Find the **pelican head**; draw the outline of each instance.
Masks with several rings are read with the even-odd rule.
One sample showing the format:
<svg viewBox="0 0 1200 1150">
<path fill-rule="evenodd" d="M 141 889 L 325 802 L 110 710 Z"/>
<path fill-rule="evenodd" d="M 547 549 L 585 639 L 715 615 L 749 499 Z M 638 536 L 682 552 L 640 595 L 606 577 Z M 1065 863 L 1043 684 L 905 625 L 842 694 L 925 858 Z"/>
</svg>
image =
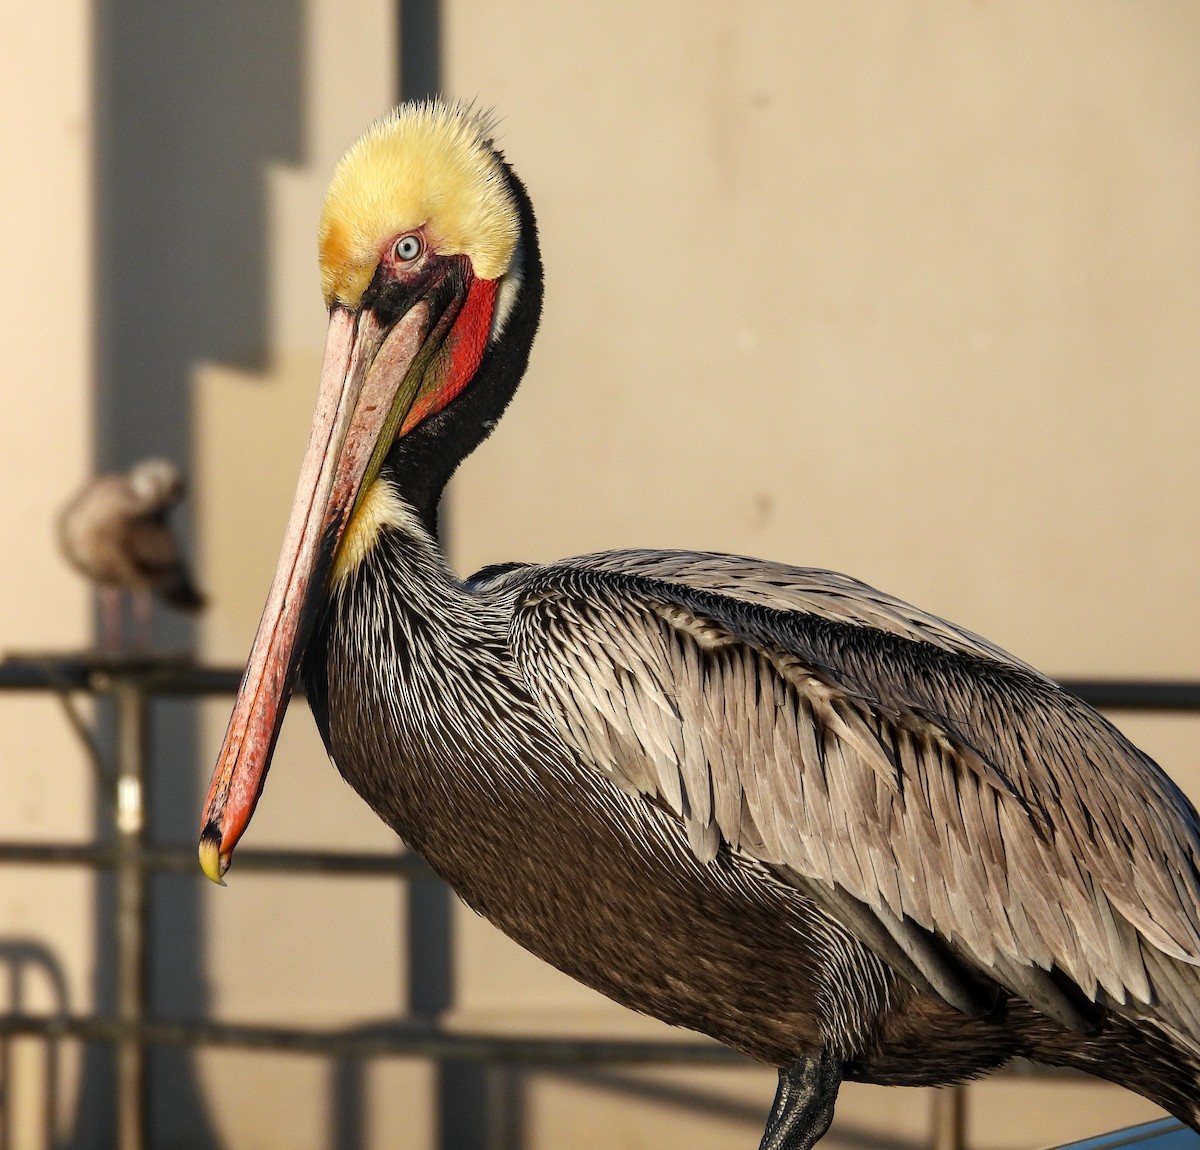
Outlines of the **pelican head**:
<svg viewBox="0 0 1200 1150">
<path fill-rule="evenodd" d="M 489 120 L 470 108 L 436 101 L 400 107 L 371 126 L 340 160 L 329 186 L 318 232 L 321 282 L 329 314 L 317 409 L 281 556 L 204 811 L 200 855 L 205 874 L 219 882 L 257 801 L 305 644 L 331 579 L 345 573 L 368 549 L 388 486 L 380 481 L 381 469 L 396 443 L 446 409 L 471 383 L 490 347 L 498 341 L 521 282 L 521 188 L 493 145 Z"/>
<path fill-rule="evenodd" d="M 322 286 L 327 305 L 356 309 L 389 255 L 402 273 L 409 273 L 414 262 L 412 243 L 397 254 L 395 246 L 411 234 L 423 249 L 442 257 L 466 256 L 478 278 L 494 282 L 504 275 L 511 264 L 520 229 L 517 208 L 502 163 L 493 146 L 489 119 L 469 109 L 435 102 L 401 106 L 374 123 L 342 157 L 328 187 L 319 229 L 319 252 Z"/>
</svg>

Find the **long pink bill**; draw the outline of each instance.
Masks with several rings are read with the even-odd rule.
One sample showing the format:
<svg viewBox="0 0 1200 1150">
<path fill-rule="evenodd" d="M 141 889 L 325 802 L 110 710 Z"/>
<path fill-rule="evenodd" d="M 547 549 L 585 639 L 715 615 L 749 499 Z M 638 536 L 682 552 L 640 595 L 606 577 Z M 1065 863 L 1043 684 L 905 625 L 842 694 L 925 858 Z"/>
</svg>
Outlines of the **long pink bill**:
<svg viewBox="0 0 1200 1150">
<path fill-rule="evenodd" d="M 422 300 L 390 327 L 381 326 L 369 310 L 356 313 L 337 306 L 331 311 L 315 416 L 279 561 L 219 757 L 204 810 L 199 852 L 202 869 L 214 882 L 221 882 L 234 848 L 249 823 L 266 776 L 298 668 L 337 549 L 385 423 L 394 427 L 398 414 L 393 407 L 411 405 L 416 381 L 403 386 L 430 330 L 430 307 Z"/>
</svg>

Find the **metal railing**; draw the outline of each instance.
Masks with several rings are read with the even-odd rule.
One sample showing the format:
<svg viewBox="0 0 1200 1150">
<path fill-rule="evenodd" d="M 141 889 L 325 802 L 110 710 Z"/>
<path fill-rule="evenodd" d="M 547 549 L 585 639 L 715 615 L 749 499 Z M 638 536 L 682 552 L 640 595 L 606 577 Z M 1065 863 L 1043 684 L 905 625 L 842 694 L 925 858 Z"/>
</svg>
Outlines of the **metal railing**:
<svg viewBox="0 0 1200 1150">
<path fill-rule="evenodd" d="M 147 832 L 144 802 L 147 764 L 147 712 L 151 698 L 225 695 L 235 693 L 242 674 L 234 669 L 203 667 L 182 659 L 47 655 L 11 657 L 0 663 L 0 692 L 53 692 L 69 724 L 84 743 L 102 790 L 113 798 L 113 843 L 0 842 L 0 863 L 102 868 L 114 873 L 116 897 L 115 1007 L 111 1016 L 0 1014 L 0 1150 L 9 1145 L 9 1083 L 4 1080 L 13 1038 L 37 1035 L 51 1042 L 67 1039 L 110 1043 L 116 1051 L 116 1145 L 122 1150 L 143 1150 L 147 1145 L 146 1050 L 154 1045 L 215 1046 L 312 1053 L 351 1058 L 402 1055 L 438 1060 L 553 1066 L 609 1064 L 753 1065 L 742 1056 L 707 1040 L 607 1040 L 504 1036 L 445 1031 L 418 1020 L 342 1030 L 200 1021 L 170 1021 L 151 1018 L 147 998 L 147 888 L 151 872 L 199 872 L 194 846 L 165 847 L 152 844 Z M 408 880 L 434 877 L 417 855 L 243 848 L 238 855 L 239 871 L 356 876 L 388 876 Z M 1200 712 L 1200 682 L 1151 682 L 1128 680 L 1064 680 L 1064 687 L 1099 708 L 1144 711 Z M 931 1141 L 940 1150 L 963 1146 L 965 1091 L 960 1088 L 935 1092 Z M 74 702 L 79 692 L 113 700 L 115 763 L 110 767 Z"/>
</svg>

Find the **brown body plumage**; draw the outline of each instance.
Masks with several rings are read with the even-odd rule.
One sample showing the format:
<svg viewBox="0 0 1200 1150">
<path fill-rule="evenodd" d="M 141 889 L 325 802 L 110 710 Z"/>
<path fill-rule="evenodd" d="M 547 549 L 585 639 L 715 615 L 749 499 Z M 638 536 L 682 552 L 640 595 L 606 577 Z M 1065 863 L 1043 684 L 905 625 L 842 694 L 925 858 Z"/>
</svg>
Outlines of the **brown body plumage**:
<svg viewBox="0 0 1200 1150">
<path fill-rule="evenodd" d="M 1200 1119 L 1200 819 L 1176 787 L 1104 719 L 1019 660 L 966 631 L 841 575 L 721 555 L 620 551 L 541 566 L 508 565 L 460 582 L 434 542 L 437 502 L 452 469 L 490 432 L 521 378 L 540 315 L 542 274 L 530 201 L 469 111 L 430 106 L 398 111 L 340 164 L 323 226 L 323 269 L 331 320 L 317 420 L 282 558 L 206 807 L 200 859 L 212 878 L 223 874 L 260 791 L 292 675 L 300 669 L 327 747 L 346 780 L 480 912 L 541 957 L 628 1006 L 703 1032 L 782 1068 L 763 1148 L 805 1150 L 825 1131 L 842 1077 L 897 1084 L 948 1083 L 984 1072 L 1018 1055 L 1081 1068 L 1142 1092 L 1196 1127 Z"/>
<path fill-rule="evenodd" d="M 1200 982 L 1194 963 L 1167 957 L 1110 908 L 1113 938 L 1092 921 L 1096 902 L 1068 894 L 1073 867 L 1054 863 L 1033 842 L 1070 852 L 1069 807 L 1093 797 L 1094 849 L 1126 862 L 1134 841 L 1157 843 L 1165 879 L 1143 913 L 1166 922 L 1187 904 L 1169 884 L 1172 873 L 1194 880 L 1195 826 L 1179 841 L 1161 830 L 1191 810 L 1163 776 L 1096 713 L 981 639 L 842 576 L 725 556 L 646 552 L 608 553 L 461 582 L 445 567 L 433 541 L 416 521 L 396 525 L 337 591 L 311 650 L 305 678 L 334 760 L 349 783 L 479 911 L 540 957 L 627 1006 L 705 1033 L 779 1067 L 816 1048 L 837 1050 L 848 1078 L 885 1084 L 940 1085 L 978 1075 L 1019 1056 L 1088 1070 L 1137 1090 L 1195 1124 Z M 656 776 L 687 771 L 664 730 L 677 717 L 648 697 L 656 684 L 711 711 L 694 719 L 710 745 L 737 748 L 730 785 L 745 788 L 730 805 L 710 777 L 717 845 L 709 850 L 685 825 L 697 813 L 693 778 L 669 798 Z M 880 814 L 877 787 L 828 728 L 814 735 L 828 750 L 824 763 L 759 726 L 762 707 L 787 724 L 825 692 L 855 698 L 864 730 L 897 771 L 889 814 Z M 669 677 L 648 664 L 658 638 L 639 615 L 648 598 L 667 607 L 664 640 L 702 633 L 725 658 L 724 683 L 690 690 L 685 651 Z M 789 651 L 810 681 L 807 700 L 777 698 L 772 684 L 735 665 L 771 648 Z M 923 920 L 894 915 L 864 879 L 872 865 L 899 889 L 912 874 L 928 886 Z M 840 859 L 832 882 L 787 849 L 790 829 L 813 833 Z M 800 779 L 826 792 L 827 816 L 818 816 L 816 795 L 795 815 L 773 789 L 789 764 Z M 1030 810 L 1026 822 L 991 841 L 977 814 L 987 799 Z M 995 747 L 1028 738 L 1055 783 L 1042 789 Z M 900 695 L 927 727 L 925 745 L 902 750 L 894 727 Z M 980 786 L 962 751 L 982 746 L 1007 774 Z M 1073 942 L 1056 947 L 1033 921 L 1069 922 Z M 1110 990 L 1066 971 L 1090 956 Z M 1025 911 L 1015 938 L 986 957 L 982 936 L 1006 934 Z M 1094 787 L 1087 754 L 1101 757 L 1114 778 Z M 1053 949 L 1050 974 L 1030 960 L 1030 950 Z M 717 647 L 716 631 L 758 636 Z M 1124 807 L 1137 777 L 1142 810 Z M 918 825 L 905 858 L 904 820 Z M 939 743 L 948 729 L 961 746 L 950 751 Z M 889 683 L 889 703 L 877 702 L 881 678 Z M 766 823 L 781 808 L 787 832 Z M 945 915 L 964 926 L 939 930 Z M 576 666 L 549 674 L 546 662 Z"/>
</svg>

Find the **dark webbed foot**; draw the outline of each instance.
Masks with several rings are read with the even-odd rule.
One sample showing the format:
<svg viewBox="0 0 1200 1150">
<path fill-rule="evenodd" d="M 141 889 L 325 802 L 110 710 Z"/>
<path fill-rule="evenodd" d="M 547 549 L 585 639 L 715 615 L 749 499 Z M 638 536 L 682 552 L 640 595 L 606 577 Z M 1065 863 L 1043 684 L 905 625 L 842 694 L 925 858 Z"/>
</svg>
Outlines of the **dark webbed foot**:
<svg viewBox="0 0 1200 1150">
<path fill-rule="evenodd" d="M 779 1070 L 779 1084 L 759 1150 L 809 1150 L 826 1132 L 831 1122 L 843 1071 L 842 1061 L 827 1050 L 816 1057 L 800 1060 Z"/>
</svg>

